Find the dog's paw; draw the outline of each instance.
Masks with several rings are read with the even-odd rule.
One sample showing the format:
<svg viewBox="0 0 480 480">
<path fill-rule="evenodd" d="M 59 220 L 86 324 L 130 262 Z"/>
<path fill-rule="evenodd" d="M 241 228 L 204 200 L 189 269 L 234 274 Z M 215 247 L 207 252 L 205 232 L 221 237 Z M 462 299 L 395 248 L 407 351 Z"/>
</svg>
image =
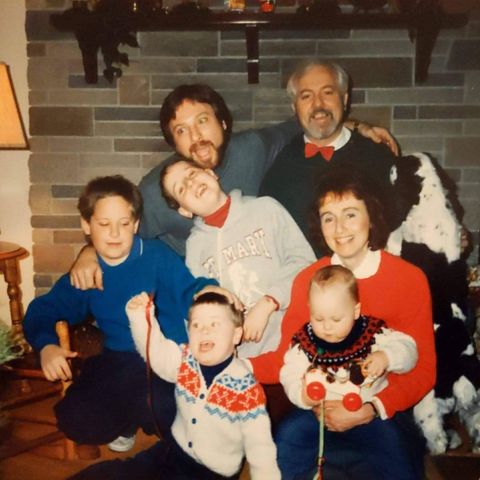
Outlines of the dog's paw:
<svg viewBox="0 0 480 480">
<path fill-rule="evenodd" d="M 449 429 L 448 431 L 447 429 L 447 435 L 449 439 L 448 449 L 455 449 L 462 445 L 462 440 L 460 436 L 457 431 Z"/>
<path fill-rule="evenodd" d="M 476 402 L 477 398 L 477 393 L 473 385 L 465 376 L 461 376 L 455 383 L 453 386 L 454 395 L 457 401 L 457 410 L 462 409 L 467 409 Z"/>
<path fill-rule="evenodd" d="M 446 434 L 443 430 L 438 432 L 432 437 L 426 436 L 427 446 L 429 450 L 432 455 L 438 455 L 446 452 L 448 444 L 448 439 Z"/>
</svg>

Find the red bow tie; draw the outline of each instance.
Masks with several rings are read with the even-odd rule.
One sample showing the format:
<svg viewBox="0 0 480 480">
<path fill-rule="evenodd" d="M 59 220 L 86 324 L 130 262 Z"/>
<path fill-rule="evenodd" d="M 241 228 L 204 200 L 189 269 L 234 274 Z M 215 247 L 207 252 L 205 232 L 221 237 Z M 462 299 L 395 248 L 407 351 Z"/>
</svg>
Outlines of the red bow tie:
<svg viewBox="0 0 480 480">
<path fill-rule="evenodd" d="M 328 146 L 320 147 L 314 144 L 310 143 L 306 143 L 305 146 L 305 156 L 306 158 L 310 158 L 314 156 L 318 153 L 320 153 L 326 161 L 330 161 L 334 153 L 334 147 L 332 146 Z"/>
</svg>

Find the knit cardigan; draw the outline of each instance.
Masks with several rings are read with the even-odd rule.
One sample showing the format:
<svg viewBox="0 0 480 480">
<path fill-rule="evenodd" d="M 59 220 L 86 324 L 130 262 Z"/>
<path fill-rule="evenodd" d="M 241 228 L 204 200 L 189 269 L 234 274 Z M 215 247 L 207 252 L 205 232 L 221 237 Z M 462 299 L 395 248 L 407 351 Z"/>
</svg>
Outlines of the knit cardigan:
<svg viewBox="0 0 480 480">
<path fill-rule="evenodd" d="M 234 358 L 230 364 L 215 377 L 211 385 L 207 387 L 198 362 L 194 359 L 188 344 L 178 345 L 174 342 L 165 338 L 156 322 L 152 322 L 150 345 L 150 360 L 153 371 L 167 381 L 176 383 L 175 393 L 177 408 L 177 414 L 172 427 L 173 436 L 182 449 L 196 461 L 213 471 L 227 477 L 235 474 L 240 470 L 243 458 L 246 454 L 252 480 L 280 480 L 280 473 L 276 461 L 276 448 L 271 435 L 271 425 L 266 409 L 266 398 L 263 390 L 242 360 Z M 146 359 L 147 324 L 143 310 L 134 320 L 130 314 L 132 332 L 138 351 Z"/>
</svg>

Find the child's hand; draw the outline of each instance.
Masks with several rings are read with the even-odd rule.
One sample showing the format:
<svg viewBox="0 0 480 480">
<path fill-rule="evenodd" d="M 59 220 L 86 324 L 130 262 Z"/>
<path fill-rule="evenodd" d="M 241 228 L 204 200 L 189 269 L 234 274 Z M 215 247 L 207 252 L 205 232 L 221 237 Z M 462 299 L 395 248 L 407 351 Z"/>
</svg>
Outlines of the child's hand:
<svg viewBox="0 0 480 480">
<path fill-rule="evenodd" d="M 70 281 L 71 285 L 78 289 L 83 290 L 98 288 L 99 290 L 103 290 L 103 273 L 97 260 L 96 250 L 91 246 L 86 246 L 80 253 L 72 267 L 70 273 Z"/>
<path fill-rule="evenodd" d="M 368 355 L 362 365 L 362 371 L 366 373 L 369 377 L 376 378 L 382 376 L 388 367 L 389 363 L 387 355 L 382 351 L 378 351 Z"/>
<path fill-rule="evenodd" d="M 321 400 L 314 400 L 310 397 L 308 396 L 307 391 L 307 386 L 306 382 L 305 377 L 303 377 L 302 382 L 302 400 L 304 404 L 311 407 L 315 407 L 321 403 Z"/>
<path fill-rule="evenodd" d="M 72 351 L 64 349 L 57 345 L 53 344 L 48 344 L 40 352 L 40 358 L 42 370 L 47 380 L 51 381 L 62 380 L 66 381 L 72 379 L 72 372 L 69 364 L 68 359 L 76 357 L 78 354 Z"/>
<path fill-rule="evenodd" d="M 229 303 L 233 304 L 236 310 L 242 311 L 244 308 L 243 304 L 240 300 L 235 294 L 228 290 L 222 287 L 213 285 L 208 285 L 194 295 L 194 299 L 205 293 L 211 292 L 220 294 L 226 297 L 229 301 Z"/>
<path fill-rule="evenodd" d="M 276 308 L 276 305 L 271 302 L 268 298 L 264 296 L 251 308 L 245 316 L 243 330 L 244 332 L 243 337 L 243 341 L 248 341 L 259 342 L 262 338 L 270 316 Z"/>
<path fill-rule="evenodd" d="M 126 307 L 127 314 L 131 311 L 141 310 L 145 310 L 146 307 L 150 300 L 150 298 L 146 292 L 143 292 L 133 297 L 127 302 Z"/>
</svg>

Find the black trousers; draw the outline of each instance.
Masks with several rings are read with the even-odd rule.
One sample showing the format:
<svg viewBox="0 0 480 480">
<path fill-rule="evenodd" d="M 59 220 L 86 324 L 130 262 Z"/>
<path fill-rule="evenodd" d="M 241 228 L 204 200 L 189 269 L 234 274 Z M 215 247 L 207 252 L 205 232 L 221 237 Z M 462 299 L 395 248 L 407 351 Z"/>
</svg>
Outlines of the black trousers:
<svg viewBox="0 0 480 480">
<path fill-rule="evenodd" d="M 152 373 L 150 385 L 148 385 L 145 362 L 137 352 L 115 352 L 107 349 L 99 355 L 87 359 L 80 375 L 67 390 L 65 397 L 54 407 L 59 429 L 65 433 L 67 437 L 79 443 L 88 444 L 101 444 L 108 443 L 121 435 L 131 434 L 139 427 L 149 434 L 156 433 L 156 423 L 164 439 L 170 437 L 170 429 L 176 413 L 174 394 L 174 384 L 166 382 Z M 146 400 L 151 391 L 153 413 Z"/>
</svg>

